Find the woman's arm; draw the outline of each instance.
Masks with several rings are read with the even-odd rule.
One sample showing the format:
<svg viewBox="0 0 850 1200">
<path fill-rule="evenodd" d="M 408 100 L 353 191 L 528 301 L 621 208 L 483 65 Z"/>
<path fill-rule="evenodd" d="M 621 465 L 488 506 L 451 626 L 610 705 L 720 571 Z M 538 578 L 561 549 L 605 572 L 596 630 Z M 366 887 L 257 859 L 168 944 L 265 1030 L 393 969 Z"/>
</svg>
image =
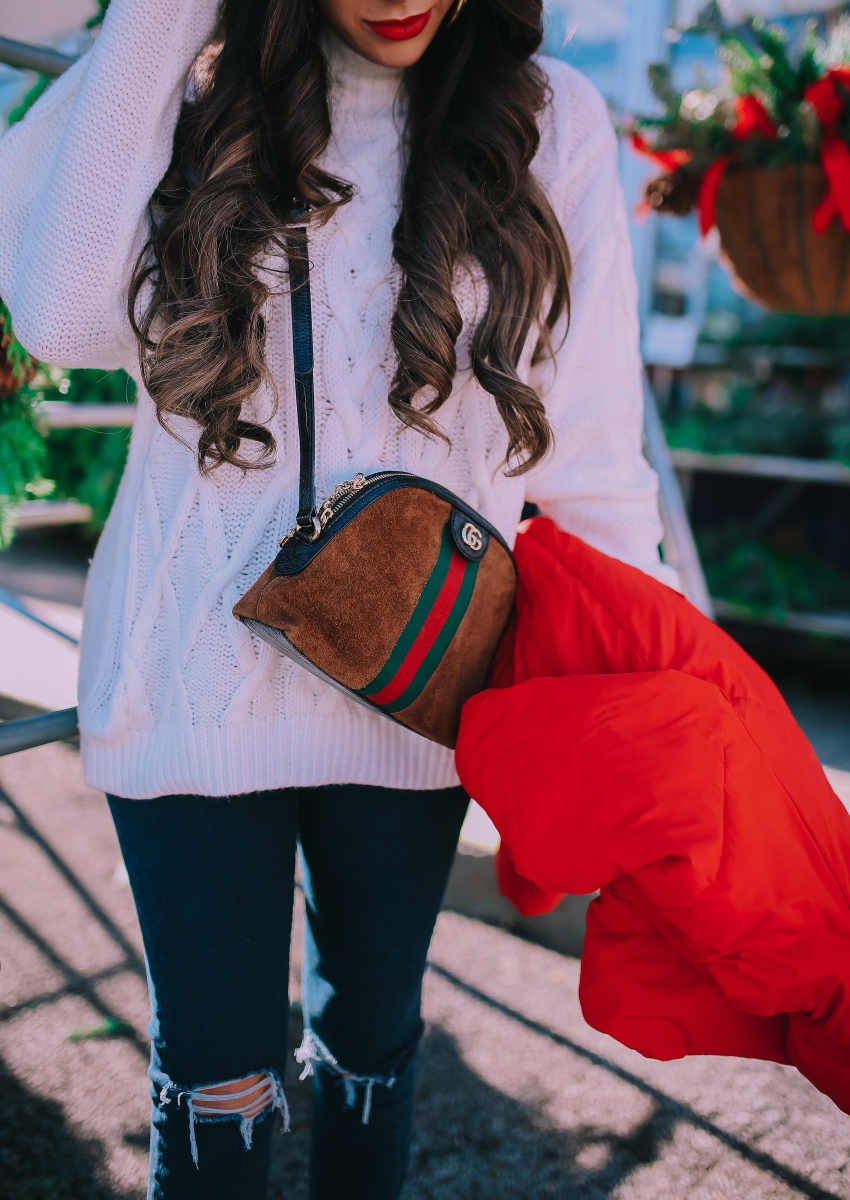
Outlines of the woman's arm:
<svg viewBox="0 0 850 1200">
<path fill-rule="evenodd" d="M 563 227 L 572 257 L 570 328 L 563 343 L 565 322 L 554 332 L 555 361 L 544 361 L 533 370 L 531 382 L 544 400 L 554 435 L 554 450 L 541 466 L 528 474 L 526 497 L 559 525 L 601 551 L 641 569 L 673 587 L 679 588 L 677 573 L 661 563 L 657 548 L 663 533 L 657 506 L 657 480 L 642 454 L 642 384 L 636 287 L 623 197 L 618 174 L 616 139 L 603 101 L 591 84 L 570 67 L 547 59 L 553 87 L 552 123 L 544 138 L 538 172 Z"/>
<path fill-rule="evenodd" d="M 117 367 L 135 362 L 135 343 L 126 315 L 126 293 L 132 267 L 146 236 L 146 204 L 170 162 L 173 138 L 189 68 L 215 30 L 219 0 L 113 0 L 93 50 L 49 89 L 26 117 L 0 140 L 0 293 L 10 309 L 19 340 L 39 359 L 65 366 Z"/>
</svg>

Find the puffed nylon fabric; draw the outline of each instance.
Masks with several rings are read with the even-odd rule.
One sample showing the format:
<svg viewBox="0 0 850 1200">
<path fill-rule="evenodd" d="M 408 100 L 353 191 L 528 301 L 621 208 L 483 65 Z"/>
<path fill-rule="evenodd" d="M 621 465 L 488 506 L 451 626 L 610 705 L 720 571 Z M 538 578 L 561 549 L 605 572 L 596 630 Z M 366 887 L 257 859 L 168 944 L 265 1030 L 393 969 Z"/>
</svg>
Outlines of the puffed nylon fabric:
<svg viewBox="0 0 850 1200">
<path fill-rule="evenodd" d="M 496 862 L 500 888 L 525 915 L 550 911 L 565 894 L 601 893 L 589 906 L 579 996 L 588 1023 L 649 1057 L 668 1060 L 691 1054 L 735 1055 L 792 1064 L 847 1113 L 850 1107 L 850 817 L 829 784 L 812 748 L 771 680 L 731 638 L 670 588 L 595 550 L 541 517 L 523 527 L 516 545 L 519 584 L 515 615 L 496 656 L 489 688 L 466 703 L 455 757 L 462 783 L 491 816 L 503 840 Z"/>
</svg>

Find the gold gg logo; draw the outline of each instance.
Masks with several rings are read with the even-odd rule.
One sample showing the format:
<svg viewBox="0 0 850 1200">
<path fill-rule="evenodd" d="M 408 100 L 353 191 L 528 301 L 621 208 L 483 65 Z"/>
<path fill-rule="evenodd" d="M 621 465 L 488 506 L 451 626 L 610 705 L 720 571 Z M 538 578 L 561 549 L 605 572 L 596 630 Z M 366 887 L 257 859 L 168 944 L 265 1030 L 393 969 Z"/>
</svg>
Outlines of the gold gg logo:
<svg viewBox="0 0 850 1200">
<path fill-rule="evenodd" d="M 477 552 L 482 548 L 483 542 L 482 534 L 480 530 L 469 521 L 463 526 L 461 534 L 462 541 L 471 549 Z"/>
</svg>

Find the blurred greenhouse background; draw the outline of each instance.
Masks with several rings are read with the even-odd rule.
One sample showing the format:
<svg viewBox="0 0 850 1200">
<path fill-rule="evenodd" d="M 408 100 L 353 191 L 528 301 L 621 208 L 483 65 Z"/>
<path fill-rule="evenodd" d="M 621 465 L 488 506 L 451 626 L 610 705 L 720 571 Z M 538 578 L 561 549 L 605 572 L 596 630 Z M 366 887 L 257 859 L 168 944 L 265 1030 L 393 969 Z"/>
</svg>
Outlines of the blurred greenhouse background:
<svg viewBox="0 0 850 1200">
<path fill-rule="evenodd" d="M 622 141 L 622 177 L 630 211 L 641 307 L 642 349 L 660 409 L 718 615 L 752 651 L 771 660 L 775 653 L 808 662 L 850 663 L 850 322 L 845 317 L 816 318 L 770 313 L 737 291 L 719 259 L 717 229 L 701 239 L 696 215 L 635 217 L 645 181 L 658 171 Z M 617 123 L 629 114 L 659 112 L 646 75 L 649 63 L 667 63 L 675 92 L 711 91 L 723 72 L 715 36 L 686 30 L 699 18 L 699 1 L 575 0 L 567 5 L 555 0 L 549 6 L 547 49 L 590 75 L 607 100 Z M 798 60 L 812 28 L 825 41 L 848 7 L 784 0 L 733 0 L 720 7 L 729 27 L 757 13 L 786 34 L 790 62 Z"/>
</svg>

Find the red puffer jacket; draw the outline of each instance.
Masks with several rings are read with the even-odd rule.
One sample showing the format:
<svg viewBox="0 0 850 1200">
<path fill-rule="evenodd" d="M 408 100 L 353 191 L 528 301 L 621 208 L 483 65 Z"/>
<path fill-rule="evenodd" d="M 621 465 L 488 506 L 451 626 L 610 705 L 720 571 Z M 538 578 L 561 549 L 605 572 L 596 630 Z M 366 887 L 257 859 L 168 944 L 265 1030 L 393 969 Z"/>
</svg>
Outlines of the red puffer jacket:
<svg viewBox="0 0 850 1200">
<path fill-rule="evenodd" d="M 690 1054 L 739 1055 L 793 1064 L 847 1113 L 850 1101 L 850 817 L 830 787 L 813 751 L 772 682 L 738 645 L 676 593 L 638 571 L 598 552 L 541 518 L 527 524 L 515 547 L 520 579 L 515 617 L 498 651 L 490 687 L 464 707 L 455 760 L 464 785 L 487 811 L 503 838 L 497 864 L 501 889 L 525 915 L 547 911 L 566 893 L 601 892 L 589 907 L 579 995 L 587 1022 L 648 1056 L 666 1060 Z"/>
</svg>

